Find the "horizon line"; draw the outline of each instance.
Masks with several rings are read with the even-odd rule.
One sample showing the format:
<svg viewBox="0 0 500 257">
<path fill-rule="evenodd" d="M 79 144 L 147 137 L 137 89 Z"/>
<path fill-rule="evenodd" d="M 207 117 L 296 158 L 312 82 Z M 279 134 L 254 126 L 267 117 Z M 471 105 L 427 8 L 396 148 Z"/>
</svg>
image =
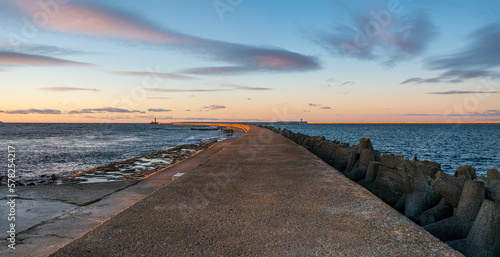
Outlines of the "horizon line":
<svg viewBox="0 0 500 257">
<path fill-rule="evenodd" d="M 367 122 L 362 121 L 340 122 L 342 121 L 334 122 L 309 122 L 305 121 L 304 123 L 309 124 L 500 124 L 500 121 L 365 121 Z M 233 124 L 246 123 L 279 123 L 298 122 L 296 121 L 203 121 L 183 121 L 161 122 L 161 124 L 182 123 L 229 123 Z M 137 124 L 150 124 L 147 122 L 0 122 L 4 124 L 14 123 L 18 124 L 27 123 L 37 123 L 72 124 L 70 123 L 77 124 Z"/>
</svg>

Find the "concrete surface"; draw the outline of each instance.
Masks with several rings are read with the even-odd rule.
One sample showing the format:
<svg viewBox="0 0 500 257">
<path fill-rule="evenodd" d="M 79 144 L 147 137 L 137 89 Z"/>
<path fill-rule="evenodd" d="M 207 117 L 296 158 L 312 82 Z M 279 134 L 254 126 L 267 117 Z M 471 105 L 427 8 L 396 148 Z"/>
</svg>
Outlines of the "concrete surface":
<svg viewBox="0 0 500 257">
<path fill-rule="evenodd" d="M 351 181 L 301 146 L 269 130 L 252 127 L 247 133 L 183 176 L 133 205 L 54 253 L 53 256 L 318 256 L 462 256 L 380 200 L 362 187 Z"/>
<path fill-rule="evenodd" d="M 21 187 L 15 189 L 18 196 L 16 210 L 16 249 L 12 250 L 7 247 L 7 243 L 4 239 L 0 247 L 0 256 L 46 256 L 81 236 L 123 210 L 144 198 L 155 191 L 171 182 L 174 174 L 181 172 L 188 172 L 204 162 L 219 151 L 241 136 L 242 132 L 236 132 L 232 137 L 219 143 L 165 169 L 152 175 L 141 181 L 127 181 L 96 183 L 90 183 L 66 185 L 44 185 Z M 3 194 L 0 207 L 0 215 L 6 219 L 9 211 L 7 207 L 7 194 Z M 0 231 L 7 231 L 10 222 L 0 222 Z M 0 189 L 7 189 L 7 187 L 1 187 Z"/>
</svg>

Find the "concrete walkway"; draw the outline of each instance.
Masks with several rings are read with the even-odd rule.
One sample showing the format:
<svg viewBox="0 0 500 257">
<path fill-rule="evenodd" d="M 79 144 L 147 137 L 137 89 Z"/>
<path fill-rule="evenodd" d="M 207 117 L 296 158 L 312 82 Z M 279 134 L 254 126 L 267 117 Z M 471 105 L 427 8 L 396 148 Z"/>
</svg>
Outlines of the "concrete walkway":
<svg viewBox="0 0 500 257">
<path fill-rule="evenodd" d="M 366 190 L 348 179 L 302 147 L 285 138 L 266 129 L 251 127 L 247 133 L 177 180 L 160 189 L 59 250 L 52 256 L 234 256 L 238 255 L 279 256 L 312 256 L 316 255 L 343 256 L 457 256 L 461 255 L 385 204 Z"/>
</svg>

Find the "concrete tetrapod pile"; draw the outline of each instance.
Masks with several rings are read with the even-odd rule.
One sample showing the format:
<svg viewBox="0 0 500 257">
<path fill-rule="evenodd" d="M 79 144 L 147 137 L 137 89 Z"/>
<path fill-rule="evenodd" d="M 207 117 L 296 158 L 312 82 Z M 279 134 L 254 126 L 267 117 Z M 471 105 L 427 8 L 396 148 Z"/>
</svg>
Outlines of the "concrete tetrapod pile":
<svg viewBox="0 0 500 257">
<path fill-rule="evenodd" d="M 406 160 L 402 155 L 382 154 L 374 149 L 369 138 L 361 138 L 358 145 L 351 146 L 347 143 L 325 140 L 324 136 L 310 136 L 284 129 L 270 127 L 266 127 L 306 148 L 349 178 L 367 189 L 382 200 L 399 211 L 432 234 L 467 256 L 500 256 L 500 173 L 495 169 L 488 170 L 487 177 L 481 176 L 477 178 L 475 169 L 469 165 L 459 167 L 453 176 L 442 172 L 440 164 L 432 161 Z"/>
</svg>

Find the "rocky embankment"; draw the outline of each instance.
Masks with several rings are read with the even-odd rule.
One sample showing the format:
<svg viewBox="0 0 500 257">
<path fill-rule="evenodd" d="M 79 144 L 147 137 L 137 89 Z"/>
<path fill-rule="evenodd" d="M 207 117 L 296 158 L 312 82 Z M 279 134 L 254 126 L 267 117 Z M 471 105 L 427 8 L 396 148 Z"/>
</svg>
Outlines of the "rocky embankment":
<svg viewBox="0 0 500 257">
<path fill-rule="evenodd" d="M 477 176 L 474 168 L 469 165 L 459 167 L 453 176 L 443 172 L 439 163 L 430 161 L 408 160 L 400 155 L 382 154 L 374 149 L 369 138 L 361 138 L 358 145 L 351 146 L 347 143 L 325 140 L 324 136 L 310 136 L 288 130 L 271 127 L 266 127 L 306 148 L 349 178 L 367 189 L 382 200 L 421 226 L 429 232 L 466 256 L 500 256 L 500 173 L 495 169 L 488 170 L 487 177 Z"/>
</svg>

